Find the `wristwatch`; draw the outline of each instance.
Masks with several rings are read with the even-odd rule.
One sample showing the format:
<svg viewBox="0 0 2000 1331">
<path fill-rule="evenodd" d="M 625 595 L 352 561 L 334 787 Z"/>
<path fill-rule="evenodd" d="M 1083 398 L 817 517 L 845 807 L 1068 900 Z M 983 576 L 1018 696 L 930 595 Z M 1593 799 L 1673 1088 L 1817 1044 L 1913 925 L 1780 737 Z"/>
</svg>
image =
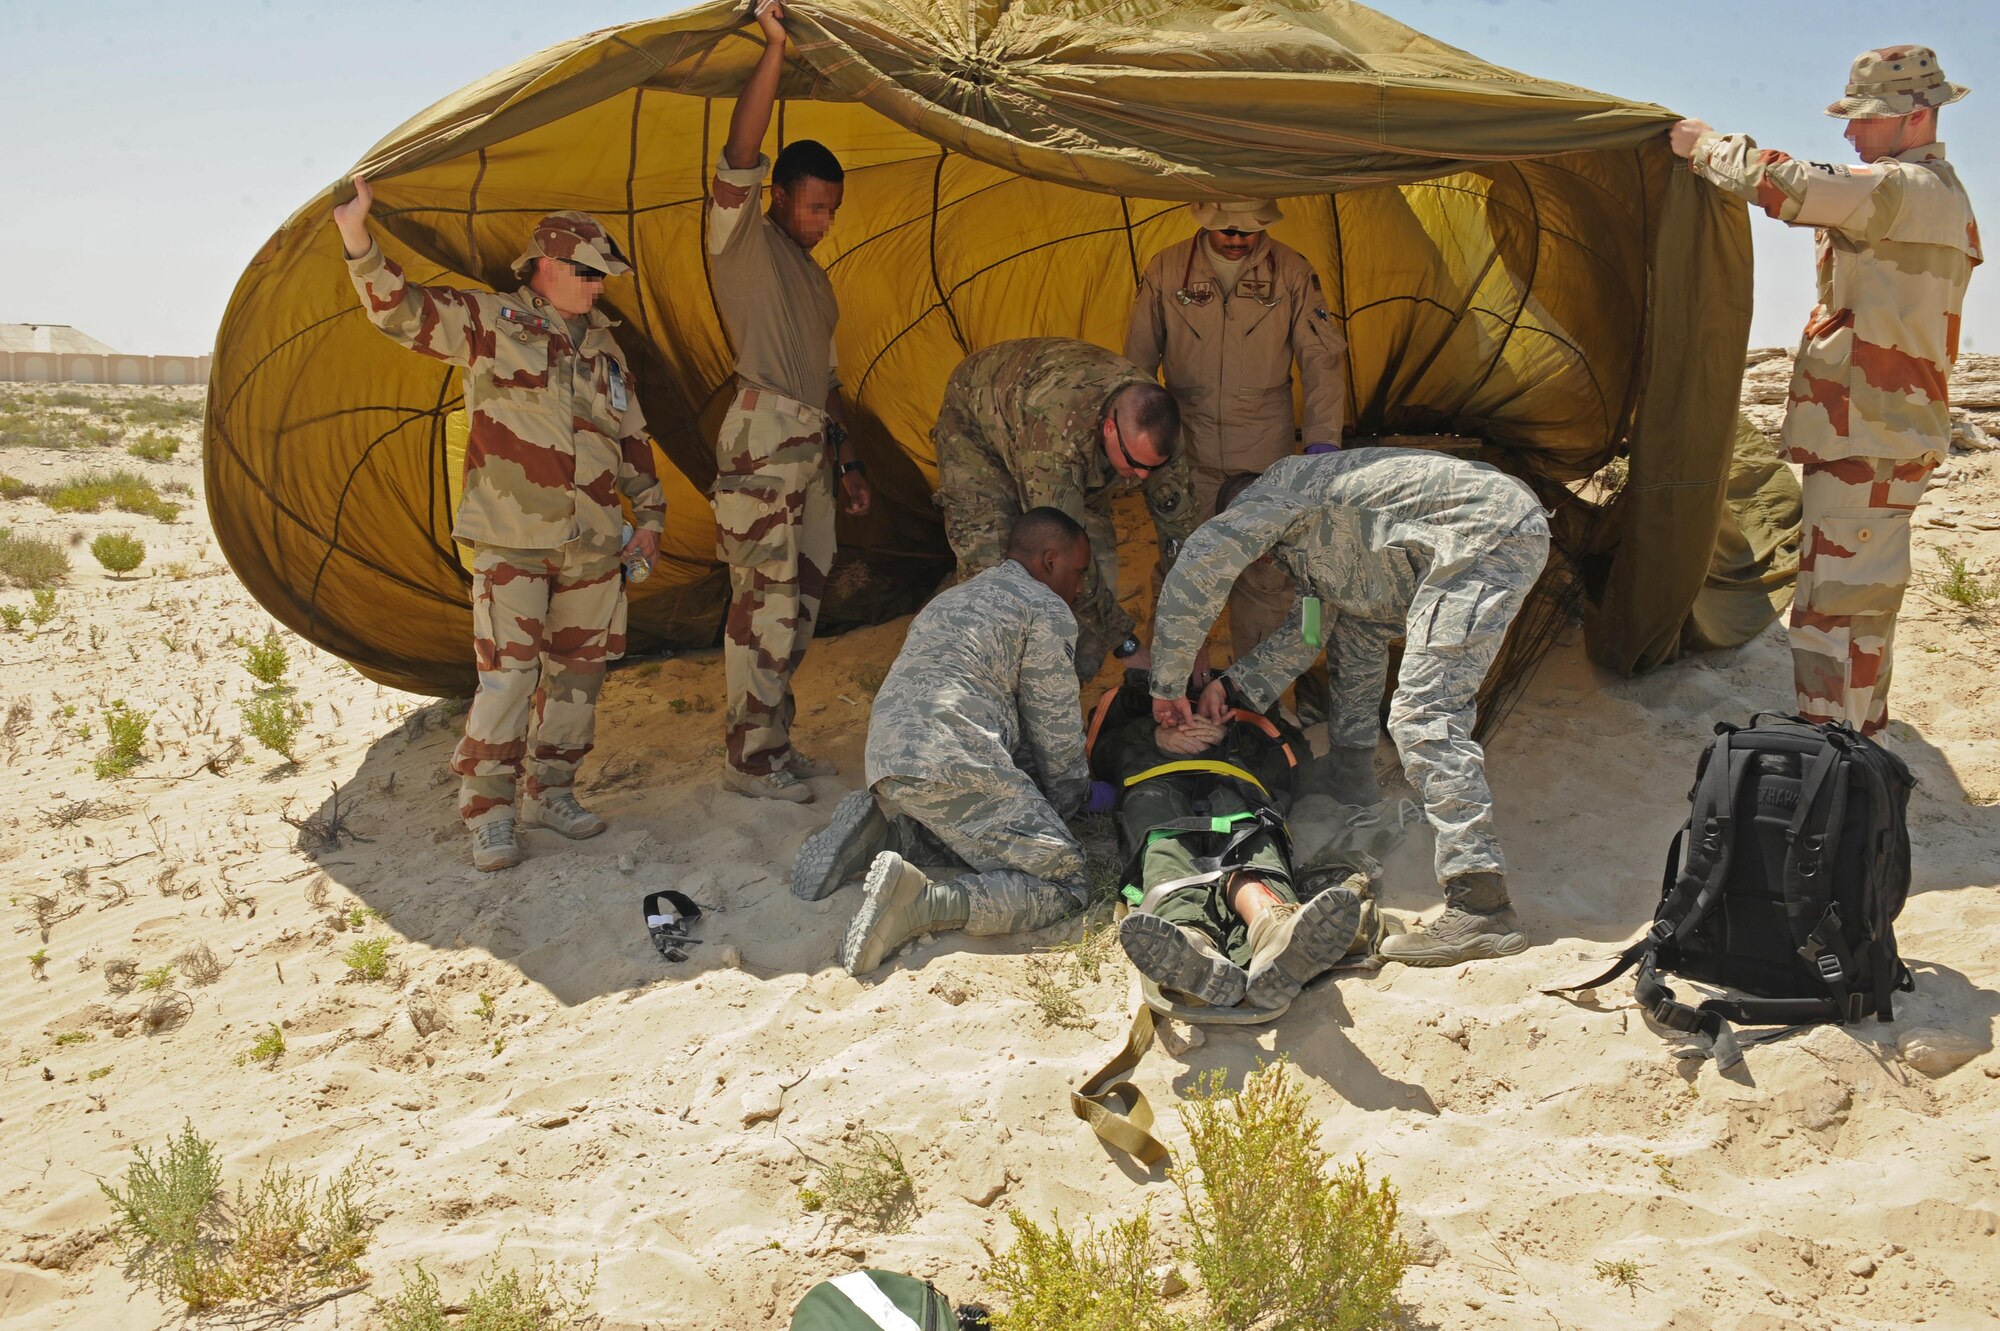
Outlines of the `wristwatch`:
<svg viewBox="0 0 2000 1331">
<path fill-rule="evenodd" d="M 1129 635 L 1111 650 L 1114 657 L 1121 660 L 1126 659 L 1134 655 L 1140 650 L 1142 645 L 1135 635 Z"/>
<path fill-rule="evenodd" d="M 858 459 L 850 461 L 841 461 L 837 463 L 837 468 L 840 475 L 845 476 L 849 474 L 865 474 L 865 467 L 863 461 Z"/>
</svg>

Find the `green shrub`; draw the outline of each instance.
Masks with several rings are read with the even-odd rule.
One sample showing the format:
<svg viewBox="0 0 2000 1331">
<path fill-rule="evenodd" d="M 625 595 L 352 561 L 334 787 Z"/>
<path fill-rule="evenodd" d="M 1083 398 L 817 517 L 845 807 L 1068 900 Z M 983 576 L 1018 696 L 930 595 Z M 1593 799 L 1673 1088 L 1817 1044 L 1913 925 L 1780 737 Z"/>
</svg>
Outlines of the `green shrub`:
<svg viewBox="0 0 2000 1331">
<path fill-rule="evenodd" d="M 242 708 L 245 730 L 264 747 L 277 753 L 289 762 L 297 763 L 296 746 L 299 733 L 307 712 L 306 707 L 288 698 L 269 696 L 245 702 Z"/>
<path fill-rule="evenodd" d="M 274 1023 L 253 1044 L 247 1054 L 249 1060 L 272 1065 L 286 1052 L 286 1041 L 281 1027 Z"/>
<path fill-rule="evenodd" d="M 153 432 L 149 432 L 128 444 L 127 451 L 129 455 L 150 461 L 165 461 L 175 456 L 180 446 L 180 441 L 174 437 Z"/>
<path fill-rule="evenodd" d="M 174 967 L 169 964 L 145 972 L 139 981 L 138 986 L 142 991 L 157 991 L 165 988 L 172 982 Z"/>
<path fill-rule="evenodd" d="M 40 538 L 14 535 L 7 529 L 0 528 L 0 574 L 15 584 L 29 588 L 45 588 L 66 578 L 70 570 L 67 553 L 58 543 Z"/>
<path fill-rule="evenodd" d="M 31 596 L 32 605 L 27 612 L 27 619 L 37 628 L 43 627 L 53 620 L 57 612 L 57 602 L 56 593 L 51 589 L 43 588 L 34 590 Z"/>
<path fill-rule="evenodd" d="M 150 718 L 149 714 L 137 712 L 121 700 L 115 702 L 102 715 L 108 741 L 108 749 L 94 760 L 94 770 L 100 778 L 107 779 L 127 775 L 141 760 L 141 752 Z"/>
<path fill-rule="evenodd" d="M 568 1289 L 537 1262 L 525 1273 L 500 1269 L 497 1249 L 484 1273 L 465 1298 L 460 1315 L 451 1321 L 437 1281 L 419 1263 L 404 1271 L 402 1288 L 392 1297 L 377 1304 L 381 1331 L 559 1331 L 595 1322 L 587 1307 L 597 1279 L 594 1261 L 590 1276 Z"/>
<path fill-rule="evenodd" d="M 388 937 L 364 940 L 357 940 L 342 954 L 341 961 L 360 979 L 371 981 L 381 980 L 387 975 L 390 943 Z"/>
<path fill-rule="evenodd" d="M 93 556 L 114 577 L 121 576 L 136 569 L 143 563 L 146 552 L 144 543 L 128 532 L 101 534 L 93 540 L 90 548 Z"/>
<path fill-rule="evenodd" d="M 0 472 L 0 500 L 15 500 L 33 496 L 36 492 L 36 487 L 29 483 L 7 474 Z"/>
<path fill-rule="evenodd" d="M 312 1289 L 351 1283 L 366 1275 L 359 1266 L 375 1224 L 366 1210 L 358 1159 L 323 1187 L 283 1166 L 268 1168 L 251 1190 L 239 1184 L 232 1205 L 222 1203 L 221 1168 L 213 1146 L 187 1124 L 159 1156 L 137 1147 L 122 1190 L 105 1181 L 99 1186 L 115 1207 L 114 1239 L 133 1268 L 164 1296 L 178 1298 L 192 1312 L 234 1303 L 263 1304 L 294 1299 Z"/>
<path fill-rule="evenodd" d="M 159 426 L 183 424 L 201 420 L 204 408 L 200 399 L 186 401 L 157 397 L 138 397 L 125 404 L 121 412 L 125 420 L 135 424 Z"/>
<path fill-rule="evenodd" d="M 159 490 L 147 479 L 134 473 L 123 470 L 111 473 L 91 473 L 62 485 L 45 488 L 40 492 L 43 501 L 58 512 L 97 512 L 107 503 L 120 511 L 171 521 L 178 515 L 181 506 L 161 497 Z"/>
<path fill-rule="evenodd" d="M 2000 591 L 1995 585 L 1981 582 L 1971 570 L 1965 556 L 1953 553 L 1940 553 L 1943 576 L 1933 575 L 1924 578 L 1920 585 L 1934 594 L 1967 610 L 1979 611 L 2000 596 Z"/>
<path fill-rule="evenodd" d="M 18 631 L 25 619 L 21 608 L 10 606 L 0 605 L 0 629 L 10 633 Z"/>
<path fill-rule="evenodd" d="M 902 1228 L 916 1213 L 913 1181 L 894 1141 L 884 1133 L 867 1130 L 847 1148 L 842 1159 L 821 1163 L 811 1185 L 799 1191 L 800 1204 L 809 1212 L 827 1211 L 886 1230 Z"/>
<path fill-rule="evenodd" d="M 289 665 L 288 651 L 276 629 L 268 629 L 261 642 L 249 644 L 246 651 L 245 668 L 259 683 L 267 687 L 276 687 L 282 684 Z"/>
<path fill-rule="evenodd" d="M 70 388 L 56 391 L 49 400 L 52 405 L 63 407 L 79 407 L 95 410 L 105 406 L 101 399 Z"/>
<path fill-rule="evenodd" d="M 1116 1226 L 1104 1236 L 1073 1237 L 1056 1222 L 1047 1231 L 1014 1211 L 1015 1243 L 1005 1254 L 993 1254 L 988 1280 L 1009 1306 L 992 1324 L 1000 1331 L 1056 1331 L 1061 1328 L 1215 1331 L 1381 1331 L 1402 1324 L 1396 1294 L 1410 1257 L 1397 1229 L 1397 1194 L 1385 1180 L 1370 1187 L 1362 1162 L 1340 1167 L 1318 1144 L 1320 1124 L 1309 1115 L 1305 1092 L 1282 1062 L 1251 1073 L 1240 1092 L 1228 1090 L 1220 1070 L 1202 1077 L 1180 1111 L 1193 1159 L 1168 1171 L 1178 1191 L 1189 1239 L 1185 1254 L 1171 1251 L 1153 1237 L 1143 1214 Z M 1184 1254 L 1199 1270 L 1204 1312 L 1201 1317 L 1169 1316 L 1142 1283 L 1145 1271 Z"/>
</svg>

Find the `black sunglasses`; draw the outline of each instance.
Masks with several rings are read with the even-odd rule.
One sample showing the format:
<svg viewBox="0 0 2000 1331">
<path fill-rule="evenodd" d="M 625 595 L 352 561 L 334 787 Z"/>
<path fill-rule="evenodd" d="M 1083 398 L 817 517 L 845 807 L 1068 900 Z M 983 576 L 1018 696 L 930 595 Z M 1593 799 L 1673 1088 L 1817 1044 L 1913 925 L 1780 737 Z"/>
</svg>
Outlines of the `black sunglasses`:
<svg viewBox="0 0 2000 1331">
<path fill-rule="evenodd" d="M 1219 230 L 1218 234 L 1234 238 L 1247 238 L 1257 236 L 1262 232 L 1253 230 L 1248 231 L 1234 228 L 1225 228 Z"/>
<path fill-rule="evenodd" d="M 1123 443 L 1122 432 L 1116 414 L 1110 415 L 1110 421 L 1113 427 L 1114 440 L 1123 459 L 1134 470 L 1147 474 L 1165 464 L 1164 460 L 1159 462 L 1141 462 L 1130 453 L 1129 447 Z"/>
<path fill-rule="evenodd" d="M 571 260 L 562 260 L 579 279 L 601 281 L 606 279 L 606 273 L 593 267 Z"/>
</svg>

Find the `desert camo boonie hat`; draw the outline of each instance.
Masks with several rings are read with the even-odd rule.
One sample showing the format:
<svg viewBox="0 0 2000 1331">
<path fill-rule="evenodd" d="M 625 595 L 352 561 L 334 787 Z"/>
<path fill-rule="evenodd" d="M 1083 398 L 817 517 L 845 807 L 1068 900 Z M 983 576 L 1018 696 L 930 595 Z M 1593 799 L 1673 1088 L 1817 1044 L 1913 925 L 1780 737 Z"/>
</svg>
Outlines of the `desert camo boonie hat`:
<svg viewBox="0 0 2000 1331">
<path fill-rule="evenodd" d="M 524 251 L 511 265 L 517 276 L 524 275 L 536 256 L 563 259 L 592 268 L 611 276 L 631 272 L 631 265 L 601 224 L 584 212 L 564 211 L 544 216 L 537 224 Z"/>
<path fill-rule="evenodd" d="M 1934 51 L 1926 46 L 1904 45 L 1865 51 L 1852 62 L 1845 96 L 1827 107 L 1826 114 L 1842 119 L 1873 119 L 1899 117 L 1925 107 L 1936 107 L 1959 101 L 1970 89 L 1946 81 Z"/>
<path fill-rule="evenodd" d="M 1283 214 L 1275 200 L 1235 199 L 1189 204 L 1190 210 L 1198 226 L 1207 230 L 1234 230 L 1246 232 L 1260 232 L 1282 219 Z"/>
</svg>

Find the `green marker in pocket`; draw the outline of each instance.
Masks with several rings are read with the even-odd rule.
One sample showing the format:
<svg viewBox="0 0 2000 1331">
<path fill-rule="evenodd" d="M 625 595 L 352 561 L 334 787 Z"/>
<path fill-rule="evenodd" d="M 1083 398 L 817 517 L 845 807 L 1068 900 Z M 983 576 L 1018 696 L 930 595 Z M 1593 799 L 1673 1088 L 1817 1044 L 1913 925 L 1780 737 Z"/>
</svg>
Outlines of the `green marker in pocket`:
<svg viewBox="0 0 2000 1331">
<path fill-rule="evenodd" d="M 1317 648 L 1322 645 L 1321 634 L 1321 602 L 1318 597 L 1302 597 L 1302 640 L 1306 645 Z"/>
</svg>

